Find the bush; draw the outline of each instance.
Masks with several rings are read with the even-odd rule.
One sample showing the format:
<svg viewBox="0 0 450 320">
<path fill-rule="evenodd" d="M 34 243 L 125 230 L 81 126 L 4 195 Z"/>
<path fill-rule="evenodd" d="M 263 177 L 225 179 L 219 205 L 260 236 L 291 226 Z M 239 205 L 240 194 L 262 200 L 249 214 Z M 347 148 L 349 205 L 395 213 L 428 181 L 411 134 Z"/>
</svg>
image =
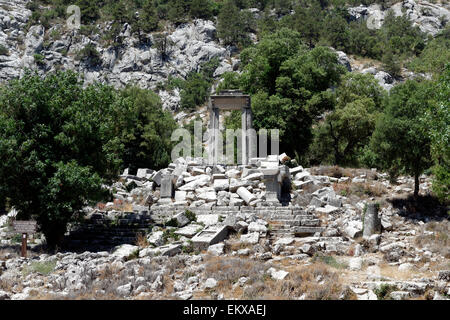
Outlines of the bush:
<svg viewBox="0 0 450 320">
<path fill-rule="evenodd" d="M 118 131 L 117 136 L 122 144 L 122 148 L 121 157 L 123 161 L 123 168 L 128 167 L 133 171 L 139 168 L 148 168 L 159 169 L 167 166 L 170 162 L 173 143 L 170 138 L 172 133 L 177 127 L 176 123 L 169 111 L 163 111 L 160 99 L 154 92 L 136 87 L 128 87 L 119 92 L 120 103 L 115 111 L 116 119 L 115 125 Z"/>
<path fill-rule="evenodd" d="M 45 57 L 41 54 L 34 54 L 33 57 L 36 63 L 36 64 L 40 65 L 44 63 L 44 59 Z"/>
<path fill-rule="evenodd" d="M 440 75 L 444 72 L 446 64 L 450 61 L 450 31 L 447 33 L 449 34 L 443 33 L 432 40 L 428 43 L 422 53 L 417 57 L 409 64 L 409 68 L 416 72 L 421 72 L 423 73 L 430 72 L 436 75 Z M 450 30 L 450 27 L 447 28 Z"/>
<path fill-rule="evenodd" d="M 195 213 L 189 210 L 186 210 L 185 213 L 186 217 L 188 218 L 190 222 L 197 221 L 197 218 Z"/>
<path fill-rule="evenodd" d="M 390 293 L 394 291 L 398 290 L 396 286 L 387 284 L 381 284 L 380 287 L 375 289 L 374 292 L 377 296 L 378 300 L 389 300 L 390 298 Z"/>
<path fill-rule="evenodd" d="M 83 48 L 83 49 L 79 51 L 76 57 L 76 59 L 83 61 L 87 63 L 92 66 L 96 66 L 101 65 L 102 61 L 101 57 L 94 44 L 90 43 Z"/>
<path fill-rule="evenodd" d="M 0 44 L 0 56 L 2 55 L 7 56 L 9 55 L 9 51 L 5 46 Z"/>
</svg>

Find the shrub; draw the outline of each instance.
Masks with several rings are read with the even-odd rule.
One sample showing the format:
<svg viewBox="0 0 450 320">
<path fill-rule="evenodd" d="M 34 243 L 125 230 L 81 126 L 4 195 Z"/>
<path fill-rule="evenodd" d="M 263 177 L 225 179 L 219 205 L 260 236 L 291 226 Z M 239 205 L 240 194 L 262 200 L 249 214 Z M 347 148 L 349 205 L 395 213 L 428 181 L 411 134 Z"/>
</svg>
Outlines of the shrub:
<svg viewBox="0 0 450 320">
<path fill-rule="evenodd" d="M 0 44 L 0 56 L 2 55 L 7 56 L 9 55 L 9 51 L 5 46 Z"/>
<path fill-rule="evenodd" d="M 186 210 L 185 213 L 186 217 L 190 220 L 189 221 L 193 222 L 191 221 L 197 221 L 197 218 L 195 213 L 189 210 Z"/>
<path fill-rule="evenodd" d="M 396 286 L 387 284 L 381 284 L 380 287 L 375 289 L 374 292 L 377 296 L 378 300 L 389 300 L 390 298 L 390 293 L 394 291 L 398 290 Z"/>
<path fill-rule="evenodd" d="M 315 254 L 312 259 L 312 262 L 316 262 L 319 261 L 324 263 L 337 269 L 346 269 L 347 267 L 348 266 L 344 263 L 338 262 L 335 257 L 321 254 Z"/>
<path fill-rule="evenodd" d="M 96 66 L 101 65 L 102 61 L 101 57 L 94 44 L 90 43 L 83 48 L 83 49 L 79 51 L 76 57 L 76 59 L 83 61 L 87 63 L 92 66 Z"/>
<path fill-rule="evenodd" d="M 33 56 L 36 63 L 36 64 L 40 65 L 43 64 L 44 60 L 45 57 L 41 54 L 34 54 Z"/>
</svg>

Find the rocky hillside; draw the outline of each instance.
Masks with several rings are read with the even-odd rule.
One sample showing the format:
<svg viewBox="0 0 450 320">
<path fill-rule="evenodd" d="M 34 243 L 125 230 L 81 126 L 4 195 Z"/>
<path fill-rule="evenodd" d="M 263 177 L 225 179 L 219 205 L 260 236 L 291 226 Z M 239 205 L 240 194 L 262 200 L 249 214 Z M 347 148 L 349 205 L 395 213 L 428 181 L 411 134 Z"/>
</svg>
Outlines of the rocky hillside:
<svg viewBox="0 0 450 320">
<path fill-rule="evenodd" d="M 46 28 L 42 25 L 30 25 L 31 12 L 26 6 L 28 0 L 0 0 L 0 45 L 3 49 L 0 53 L 0 82 L 18 77 L 23 73 L 25 68 L 36 70 L 40 73 L 61 69 L 71 69 L 81 74 L 88 84 L 94 81 L 108 82 L 116 87 L 123 87 L 129 84 L 136 84 L 143 88 L 154 89 L 166 82 L 169 77 L 185 77 L 190 71 L 198 71 L 202 64 L 214 58 L 218 58 L 220 63 L 214 74 L 216 80 L 226 71 L 237 70 L 239 63 L 238 54 L 234 46 L 222 46 L 217 36 L 215 22 L 198 19 L 178 26 L 169 25 L 161 37 L 161 33 L 146 35 L 149 40 L 146 44 L 139 40 L 136 33 L 132 33 L 130 25 L 124 23 L 120 35 L 124 40 L 120 47 L 109 45 L 100 37 L 111 28 L 110 23 L 102 23 L 95 26 L 96 31 L 89 33 L 82 30 L 69 31 L 64 21 L 59 21 Z M 433 4 L 411 0 L 397 2 L 391 9 L 398 15 L 405 14 L 426 33 L 434 35 L 444 27 L 450 16 L 447 4 Z M 361 6 L 347 9 L 352 20 L 368 20 L 376 28 L 381 27 L 388 8 L 383 10 L 379 5 L 375 4 L 369 7 Z M 161 89 L 160 95 L 166 109 L 177 110 L 179 102 L 179 91 L 175 90 L 170 92 Z M 373 70 L 364 71 L 374 74 L 384 88 L 390 89 L 395 82 L 390 75 L 379 69 Z M 255 8 L 250 10 L 256 18 L 261 18 L 261 12 Z M 341 52 L 342 62 L 348 66 L 348 58 Z M 157 44 L 161 41 L 165 41 L 164 50 Z M 257 35 L 251 34 L 252 41 L 257 41 Z"/>
<path fill-rule="evenodd" d="M 352 7 L 348 9 L 350 16 L 355 20 L 366 20 L 372 29 L 380 29 L 389 10 L 392 10 L 396 16 L 400 16 L 404 15 L 413 21 L 413 25 L 419 27 L 421 31 L 434 36 L 441 30 L 450 19 L 450 6 L 447 1 L 443 1 L 440 3 L 432 3 L 424 1 L 407 0 L 401 1 L 388 8 L 384 8 L 379 4 L 374 4 L 370 6 L 361 5 L 357 7 Z"/>
</svg>

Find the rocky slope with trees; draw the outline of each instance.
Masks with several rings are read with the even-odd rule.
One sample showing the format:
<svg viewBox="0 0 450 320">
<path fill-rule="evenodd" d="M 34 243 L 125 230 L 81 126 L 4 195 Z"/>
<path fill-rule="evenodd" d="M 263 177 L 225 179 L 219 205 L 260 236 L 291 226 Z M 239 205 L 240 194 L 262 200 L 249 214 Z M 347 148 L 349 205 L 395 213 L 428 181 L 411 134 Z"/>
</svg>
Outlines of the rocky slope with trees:
<svg viewBox="0 0 450 320">
<path fill-rule="evenodd" d="M 81 28 L 71 31 L 66 24 L 68 0 L 0 0 L 0 236 L 3 246 L 0 252 L 0 299 L 49 298 L 231 298 L 360 299 L 449 298 L 448 212 L 450 177 L 450 66 L 449 9 L 446 1 L 381 1 L 375 0 L 267 1 L 211 0 L 75 1 L 81 10 Z M 195 159 L 171 161 L 171 132 L 182 127 L 193 133 L 195 120 L 202 120 L 204 132 L 207 124 L 206 103 L 211 93 L 226 89 L 239 89 L 250 95 L 254 129 L 280 129 L 280 151 L 289 155 L 290 177 L 292 183 L 286 192 L 292 200 L 271 218 L 258 214 L 267 193 L 258 168 L 215 169 L 228 184 L 215 185 L 212 169 L 198 164 Z M 78 224 L 106 226 L 106 231 L 126 235 L 128 244 L 96 253 L 56 252 Z M 39 231 L 29 260 L 18 258 L 10 223 L 15 219 L 36 219 Z M 176 201 L 165 207 L 166 214 L 148 224 L 149 212 L 161 197 L 160 176 L 180 168 Z M 230 231 L 228 239 L 200 250 L 191 247 L 191 237 L 207 226 Z M 381 209 L 381 234 L 363 238 L 366 205 L 377 202 Z M 307 237 L 280 236 L 277 232 L 299 227 L 313 227 L 314 233 Z M 240 114 L 228 111 L 220 128 L 240 129 Z M 129 237 L 128 226 L 135 230 L 145 228 L 138 238 Z M 229 214 L 225 216 L 212 211 L 219 207 Z"/>
</svg>

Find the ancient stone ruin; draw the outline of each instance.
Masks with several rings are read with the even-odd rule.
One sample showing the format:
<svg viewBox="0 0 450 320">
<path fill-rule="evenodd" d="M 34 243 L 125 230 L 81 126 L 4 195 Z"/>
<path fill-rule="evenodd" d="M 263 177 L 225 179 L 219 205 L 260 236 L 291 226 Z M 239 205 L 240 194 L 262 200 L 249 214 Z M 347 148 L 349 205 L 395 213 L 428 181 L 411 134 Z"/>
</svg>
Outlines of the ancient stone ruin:
<svg viewBox="0 0 450 320">
<path fill-rule="evenodd" d="M 117 201 L 135 202 L 142 194 L 140 206 L 133 206 L 133 213 L 121 216 L 118 223 L 123 227 L 116 235 L 108 226 L 108 218 L 101 214 L 93 214 L 90 219 L 89 228 L 85 226 L 72 234 L 84 239 L 90 239 L 94 241 L 107 242 L 116 239 L 115 243 L 125 240 L 132 243 L 130 228 L 137 232 L 142 231 L 145 224 L 154 224 L 163 225 L 172 219 L 177 219 L 188 210 L 197 216 L 206 225 L 205 229 L 195 226 L 186 226 L 186 230 L 180 230 L 180 235 L 186 236 L 202 247 L 222 241 L 228 234 L 227 230 L 235 225 L 228 220 L 229 226 L 223 224 L 217 229 L 216 225 L 220 217 L 234 216 L 238 214 L 252 214 L 262 219 L 274 222 L 270 233 L 288 235 L 312 235 L 321 231 L 320 222 L 311 212 L 307 213 L 300 206 L 291 204 L 291 188 L 308 188 L 309 182 L 295 181 L 294 177 L 303 171 L 302 167 L 297 165 L 285 154 L 274 154 L 263 157 L 254 157 L 256 148 L 250 146 L 256 146 L 255 135 L 245 133 L 253 129 L 250 105 L 250 97 L 239 91 L 223 91 L 219 94 L 210 97 L 210 121 L 209 128 L 212 129 L 208 142 L 208 159 L 187 157 L 177 159 L 163 170 L 140 169 L 132 176 L 127 169 L 119 178 L 128 184 L 132 183 L 137 186 L 131 193 L 131 198 L 127 193 L 117 192 L 114 196 Z M 242 164 L 226 164 L 218 151 L 220 142 L 219 115 L 220 110 L 242 110 Z M 177 222 L 178 227 L 187 224 L 182 219 Z M 287 165 L 289 161 L 291 168 Z"/>
</svg>

